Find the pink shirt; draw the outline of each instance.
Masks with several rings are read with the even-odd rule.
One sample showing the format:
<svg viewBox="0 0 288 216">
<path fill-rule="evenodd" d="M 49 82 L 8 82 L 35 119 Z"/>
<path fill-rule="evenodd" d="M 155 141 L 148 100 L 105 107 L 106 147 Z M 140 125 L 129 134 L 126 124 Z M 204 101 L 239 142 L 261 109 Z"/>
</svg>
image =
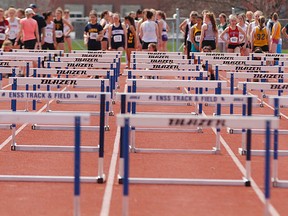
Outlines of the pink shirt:
<svg viewBox="0 0 288 216">
<path fill-rule="evenodd" d="M 22 25 L 23 41 L 31 40 L 36 39 L 36 30 L 38 27 L 37 21 L 32 18 L 24 18 L 20 20 L 20 24 Z"/>
</svg>

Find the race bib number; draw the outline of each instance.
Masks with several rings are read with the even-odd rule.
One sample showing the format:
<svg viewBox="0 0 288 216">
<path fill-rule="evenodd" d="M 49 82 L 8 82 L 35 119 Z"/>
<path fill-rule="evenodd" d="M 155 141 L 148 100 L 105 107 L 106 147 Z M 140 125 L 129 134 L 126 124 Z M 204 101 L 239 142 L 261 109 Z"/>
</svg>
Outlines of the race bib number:
<svg viewBox="0 0 288 216">
<path fill-rule="evenodd" d="M 90 39 L 95 39 L 96 40 L 98 36 L 98 33 L 90 33 Z"/>
<path fill-rule="evenodd" d="M 52 32 L 45 32 L 45 36 L 51 38 L 53 36 Z"/>
<path fill-rule="evenodd" d="M 231 43 L 238 43 L 238 38 L 236 37 L 231 37 L 230 40 Z"/>
<path fill-rule="evenodd" d="M 16 38 L 17 34 L 16 36 L 16 31 L 12 30 L 10 30 L 9 33 L 9 38 L 12 39 Z"/>
<path fill-rule="evenodd" d="M 0 40 L 5 40 L 6 36 L 4 33 L 0 33 Z"/>
<path fill-rule="evenodd" d="M 61 38 L 63 35 L 63 31 L 59 30 L 56 30 L 55 33 L 56 38 Z"/>
<path fill-rule="evenodd" d="M 199 36 L 195 36 L 195 40 L 196 42 L 200 42 L 200 40 L 201 36 L 197 35 Z"/>
<path fill-rule="evenodd" d="M 120 35 L 116 35 L 113 37 L 114 41 L 115 42 L 122 42 L 122 36 Z"/>
</svg>

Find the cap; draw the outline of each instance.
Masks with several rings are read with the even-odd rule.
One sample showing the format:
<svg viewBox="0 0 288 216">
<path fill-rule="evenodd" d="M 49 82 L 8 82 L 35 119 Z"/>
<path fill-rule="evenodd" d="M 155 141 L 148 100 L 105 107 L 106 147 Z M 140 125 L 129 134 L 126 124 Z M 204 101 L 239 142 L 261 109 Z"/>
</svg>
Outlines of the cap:
<svg viewBox="0 0 288 216">
<path fill-rule="evenodd" d="M 29 7 L 30 8 L 34 9 L 38 7 L 37 6 L 36 4 L 30 4 Z"/>
<path fill-rule="evenodd" d="M 35 14 L 33 10 L 31 8 L 27 8 L 25 11 L 25 13 L 26 15 L 31 14 Z"/>
</svg>

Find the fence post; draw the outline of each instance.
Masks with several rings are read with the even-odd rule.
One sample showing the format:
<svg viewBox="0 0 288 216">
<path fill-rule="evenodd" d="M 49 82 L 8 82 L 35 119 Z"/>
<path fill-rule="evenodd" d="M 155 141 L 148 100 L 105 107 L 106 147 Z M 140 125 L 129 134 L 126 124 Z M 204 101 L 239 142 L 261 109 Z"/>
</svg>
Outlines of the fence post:
<svg viewBox="0 0 288 216">
<path fill-rule="evenodd" d="M 179 8 L 176 8 L 176 50 L 179 51 L 179 40 L 180 28 L 179 30 L 180 21 Z"/>
</svg>

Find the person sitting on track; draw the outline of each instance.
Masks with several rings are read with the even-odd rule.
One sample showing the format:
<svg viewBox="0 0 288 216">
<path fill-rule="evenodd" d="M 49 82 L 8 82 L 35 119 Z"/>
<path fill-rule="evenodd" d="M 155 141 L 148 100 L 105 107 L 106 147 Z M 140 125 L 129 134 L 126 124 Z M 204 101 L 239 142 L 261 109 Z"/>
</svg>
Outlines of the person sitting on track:
<svg viewBox="0 0 288 216">
<path fill-rule="evenodd" d="M 213 65 L 209 64 L 207 69 L 205 64 L 202 64 L 202 66 L 203 70 L 204 70 L 208 71 L 210 78 L 210 80 L 215 80 L 215 76 L 214 71 L 212 68 L 212 66 Z M 212 50 L 210 46 L 205 46 L 202 48 L 202 52 L 212 52 Z"/>
<path fill-rule="evenodd" d="M 150 43 L 148 46 L 148 52 L 157 52 L 158 50 L 157 49 L 157 45 L 154 43 Z"/>
</svg>

